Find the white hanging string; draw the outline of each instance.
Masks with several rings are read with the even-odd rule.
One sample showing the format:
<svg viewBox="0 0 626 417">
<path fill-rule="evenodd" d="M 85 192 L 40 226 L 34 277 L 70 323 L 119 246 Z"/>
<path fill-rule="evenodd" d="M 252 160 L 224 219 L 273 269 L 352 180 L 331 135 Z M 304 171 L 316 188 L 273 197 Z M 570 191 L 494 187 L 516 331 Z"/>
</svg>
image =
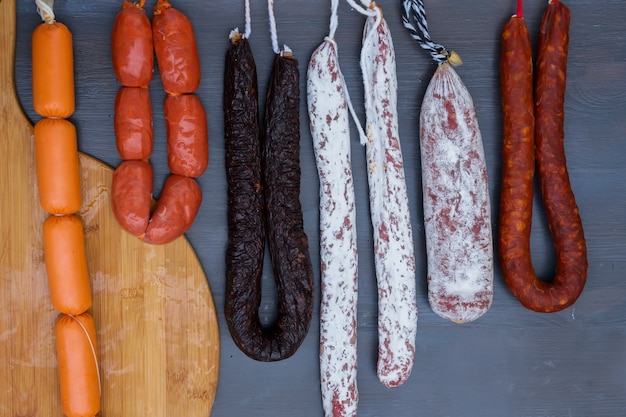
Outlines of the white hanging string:
<svg viewBox="0 0 626 417">
<path fill-rule="evenodd" d="M 361 0 L 362 5 L 358 5 L 354 0 L 347 0 L 351 7 L 355 9 L 358 12 L 369 17 L 377 17 L 375 20 L 374 25 L 370 30 L 366 39 L 363 40 L 362 44 L 364 45 L 369 44 L 374 36 L 377 36 L 378 30 L 383 18 L 382 13 L 382 9 L 379 7 L 369 7 L 373 3 L 366 0 Z M 360 60 L 362 70 L 368 62 L 368 58 L 364 48 L 362 50 Z M 368 136 L 363 132 L 358 123 L 359 129 L 361 145 L 365 145 L 368 140 Z M 369 82 L 364 79 L 364 92 L 367 97 L 371 94 L 371 86 Z"/>
<path fill-rule="evenodd" d="M 280 51 L 278 45 L 277 35 L 276 24 L 273 8 L 274 4 L 274 0 L 268 0 L 268 9 L 270 28 L 270 32 L 273 52 L 277 54 L 281 52 Z"/>
<path fill-rule="evenodd" d="M 331 13 L 330 22 L 329 33 L 328 38 L 329 38 L 333 39 L 338 25 L 338 16 L 337 12 L 339 0 L 331 0 Z"/>
<path fill-rule="evenodd" d="M 351 7 L 360 13 L 367 16 L 374 16 L 378 13 L 377 12 L 374 8 L 370 8 L 371 2 L 367 0 L 361 0 L 361 5 L 357 4 L 354 0 L 347 0 Z"/>
<path fill-rule="evenodd" d="M 245 0 L 245 25 L 244 38 L 248 39 L 251 33 L 251 21 L 250 4 L 249 0 Z"/>
<path fill-rule="evenodd" d="M 349 111 L 358 131 L 360 140 L 362 143 L 367 138 L 352 104 L 345 80 L 339 69 L 341 83 L 345 96 L 346 101 Z M 338 24 L 338 12 L 337 14 L 339 0 L 331 0 L 331 13 L 329 31 L 329 35 L 325 37 L 325 41 L 331 42 L 337 51 L 337 45 L 334 39 L 335 34 Z"/>
<path fill-rule="evenodd" d="M 243 35 L 239 32 L 239 28 L 237 27 L 230 31 L 229 38 L 233 43 L 237 43 L 240 39 L 244 38 L 248 40 L 251 33 L 251 26 L 250 5 L 249 0 L 245 0 L 245 26 Z"/>
<path fill-rule="evenodd" d="M 46 23 L 51 24 L 55 22 L 55 17 L 53 7 L 54 0 L 35 0 L 36 6 L 37 6 L 37 10 L 42 19 Z"/>
</svg>

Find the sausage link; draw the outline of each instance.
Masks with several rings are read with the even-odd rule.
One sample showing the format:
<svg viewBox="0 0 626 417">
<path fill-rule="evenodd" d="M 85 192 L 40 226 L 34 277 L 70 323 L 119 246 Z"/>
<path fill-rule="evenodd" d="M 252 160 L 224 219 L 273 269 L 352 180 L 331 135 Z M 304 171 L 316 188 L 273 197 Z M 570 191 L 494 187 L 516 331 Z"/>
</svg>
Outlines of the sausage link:
<svg viewBox="0 0 626 417">
<path fill-rule="evenodd" d="M 144 242 L 152 244 L 167 244 L 180 236 L 190 228 L 194 221 L 202 201 L 202 193 L 199 185 L 193 178 L 172 174 L 166 180 L 160 197 L 152 214 L 143 239 Z"/>
<path fill-rule="evenodd" d="M 112 209 L 116 219 L 122 228 L 132 235 L 143 239 L 149 221 L 153 187 L 153 171 L 149 162 L 133 160 L 131 161 L 123 161 L 115 170 L 112 178 L 111 195 Z"/>
<path fill-rule="evenodd" d="M 124 1 L 122 8 L 117 14 L 113 23 L 111 43 L 112 49 L 112 62 L 115 75 L 120 84 L 127 87 L 145 87 L 152 81 L 154 67 L 154 57 L 152 31 L 150 22 L 142 5 L 135 2 Z"/>
<path fill-rule="evenodd" d="M 265 227 L 263 190 L 261 164 L 261 145 L 259 127 L 258 94 L 257 73 L 254 59 L 248 39 L 243 38 L 232 40 L 226 55 L 224 86 L 224 126 L 226 173 L 228 188 L 228 228 L 229 238 L 226 256 L 226 272 L 225 315 L 231 336 L 239 348 L 245 353 L 254 358 L 259 357 L 255 350 L 257 340 L 263 338 L 258 315 L 265 245 Z"/>
<path fill-rule="evenodd" d="M 76 133 L 76 129 L 72 123 L 64 119 L 41 118 L 34 126 L 34 138 L 37 180 L 40 204 L 45 211 L 52 214 L 72 214 L 77 212 L 81 206 L 80 174 Z"/>
<path fill-rule="evenodd" d="M 167 0 L 158 0 L 154 13 L 152 24 L 154 48 L 164 89 L 168 94 L 176 95 L 195 92 L 199 87 L 201 76 L 199 56 L 194 31 L 190 20 L 180 11 L 172 7 Z"/>
<path fill-rule="evenodd" d="M 82 313 L 89 309 L 92 303 L 91 289 L 84 242 L 84 232 L 81 220 L 74 215 L 62 216 L 51 215 L 43 222 L 43 246 L 48 283 L 51 301 L 55 309 L 63 313 L 75 315 Z"/>
<path fill-rule="evenodd" d="M 268 242 L 275 280 L 278 290 L 278 318 L 270 327 L 261 326 L 258 311 L 261 301 L 261 282 L 257 267 L 260 248 L 256 247 L 254 258 L 244 259 L 241 268 L 229 273 L 226 313 L 232 337 L 239 348 L 248 356 L 258 361 L 278 361 L 292 356 L 305 338 L 311 322 L 313 306 L 313 288 L 312 267 L 308 252 L 308 240 L 303 228 L 303 217 L 299 200 L 300 182 L 299 151 L 299 81 L 297 60 L 277 54 L 266 99 L 265 132 L 265 142 L 261 148 L 261 164 Z M 246 43 L 242 43 L 240 52 L 233 52 L 227 62 L 227 68 L 233 68 L 236 73 L 227 74 L 225 81 L 225 92 L 244 92 L 247 96 L 245 107 L 249 121 L 255 120 L 256 106 L 249 101 L 255 100 L 254 71 L 246 75 L 237 72 L 253 69 L 254 64 Z M 229 173 L 233 179 L 243 171 L 256 174 L 256 160 L 252 156 L 252 166 L 244 169 L 240 166 Z M 245 198 L 253 210 L 258 202 L 256 194 Z M 232 67 L 239 56 L 247 60 L 239 69 Z M 255 227 L 253 241 L 259 242 L 261 230 Z M 242 209 L 244 216 L 252 222 L 259 221 L 253 213 L 249 218 Z M 245 146 L 254 151 L 256 144 L 248 142 Z M 228 121 L 234 109 L 230 108 L 225 113 Z M 254 126 L 247 124 L 237 136 Z M 238 216 L 237 210 L 230 216 Z M 239 143 L 240 139 L 230 138 Z"/>
<path fill-rule="evenodd" d="M 378 288 L 378 322 L 379 340 L 377 373 L 379 379 L 385 386 L 394 387 L 404 383 L 410 375 L 414 361 L 418 314 L 416 296 L 415 261 L 408 199 L 402 154 L 398 132 L 397 103 L 397 85 L 394 48 L 389 28 L 379 7 L 379 13 L 367 18 L 364 29 L 361 62 L 365 86 L 365 103 L 367 130 L 366 157 L 368 165 L 368 176 L 371 219 L 374 232 L 375 265 Z"/>
<path fill-rule="evenodd" d="M 303 215 L 299 199 L 301 173 L 299 163 L 300 140 L 299 105 L 300 101 L 298 63 L 293 57 L 282 56 L 276 54 L 272 74 L 266 98 L 264 126 L 265 142 L 262 149 L 263 165 L 264 190 L 266 209 L 268 244 L 275 278 L 279 292 L 279 318 L 275 328 L 275 339 L 280 347 L 280 357 L 287 357 L 294 353 L 306 336 L 311 322 L 313 306 L 313 278 L 312 267 L 308 251 L 308 239 L 303 227 Z"/>
<path fill-rule="evenodd" d="M 459 323 L 466 323 L 477 319 L 487 312 L 491 305 L 493 296 L 493 248 L 491 226 L 491 214 L 487 172 L 482 140 L 475 109 L 471 95 L 450 63 L 446 62 L 438 67 L 430 82 L 423 99 L 420 117 L 420 133 L 423 197 L 428 273 L 428 294 L 431 307 L 441 317 Z"/>
<path fill-rule="evenodd" d="M 169 96 L 165 99 L 164 108 L 167 136 L 168 162 L 169 168 L 172 173 L 191 177 L 199 177 L 206 170 L 208 163 L 208 130 L 205 110 L 199 98 L 193 94 L 185 94 L 177 96 Z"/>
<path fill-rule="evenodd" d="M 537 312 L 555 312 L 571 306 L 579 297 L 586 283 L 587 269 L 586 246 L 582 223 L 567 172 L 564 148 L 564 101 L 570 15 L 568 8 L 558 1 L 550 2 L 542 18 L 540 29 L 534 91 L 535 103 L 534 110 L 535 122 L 534 131 L 535 151 L 540 189 L 557 257 L 556 273 L 551 283 L 538 279 L 532 266 L 530 250 L 530 233 L 532 198 L 532 144 L 503 157 L 506 164 L 514 165 L 518 159 L 525 158 L 524 166 L 504 173 L 501 213 L 500 253 L 505 281 L 513 294 L 526 307 Z M 505 132 L 505 150 L 508 142 L 514 144 L 515 136 L 508 137 L 507 132 L 513 122 L 508 117 L 506 104 L 519 99 L 519 94 L 530 95 L 533 87 L 526 81 L 523 90 L 515 95 L 505 93 L 523 87 L 511 87 L 512 81 L 516 75 L 510 67 L 504 65 L 501 69 Z M 524 39 L 524 54 L 529 55 L 526 33 L 513 33 L 507 40 L 503 33 L 503 51 L 509 51 L 513 57 L 523 48 L 513 43 L 516 36 Z M 518 183 L 529 189 L 529 195 L 517 202 L 512 190 L 518 192 Z M 518 129 L 526 129 L 524 137 L 533 135 L 533 124 L 526 124 Z M 524 110 L 532 109 L 532 104 L 525 101 Z"/>
<path fill-rule="evenodd" d="M 33 105 L 36 112 L 43 117 L 68 118 L 74 113 L 75 108 L 73 54 L 72 34 L 65 24 L 58 22 L 52 23 L 43 23 L 37 26 L 32 34 L 32 85 Z"/>
<path fill-rule="evenodd" d="M 354 186 L 352 174 L 348 98 L 343 77 L 339 67 L 336 45 L 334 41 L 327 39 L 311 55 L 307 73 L 307 91 L 310 126 L 320 185 L 320 249 L 322 290 L 320 308 L 320 374 L 323 405 L 326 416 L 356 416 L 359 396 L 357 386 L 357 330 L 358 264 Z"/>
<path fill-rule="evenodd" d="M 93 317 L 87 313 L 74 316 L 62 314 L 57 320 L 55 327 L 55 334 L 60 390 L 61 403 L 64 414 L 69 417 L 88 417 L 97 415 L 100 407 L 100 394 L 99 371 L 97 361 L 97 352 L 96 331 Z"/>
<path fill-rule="evenodd" d="M 127 160 L 148 160 L 152 154 L 153 148 L 153 132 L 152 109 L 149 89 L 145 87 L 121 87 L 116 95 L 114 119 L 114 128 L 116 139 L 116 144 L 118 152 L 122 159 Z"/>
</svg>

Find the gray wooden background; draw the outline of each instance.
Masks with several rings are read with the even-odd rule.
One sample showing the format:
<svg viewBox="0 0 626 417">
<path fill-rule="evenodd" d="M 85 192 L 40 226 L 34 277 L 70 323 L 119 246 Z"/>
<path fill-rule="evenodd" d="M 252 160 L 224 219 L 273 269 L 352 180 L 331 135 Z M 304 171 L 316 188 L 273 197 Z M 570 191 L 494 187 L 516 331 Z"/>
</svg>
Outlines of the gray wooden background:
<svg viewBox="0 0 626 417">
<path fill-rule="evenodd" d="M 579 204 L 587 238 L 589 267 L 588 283 L 578 303 L 562 312 L 548 315 L 525 310 L 508 292 L 496 263 L 494 304 L 489 312 L 473 324 L 457 325 L 439 318 L 429 308 L 426 297 L 425 264 L 418 137 L 418 120 L 421 98 L 436 66 L 400 24 L 400 0 L 380 0 L 395 43 L 399 84 L 400 133 L 408 185 L 418 271 L 419 326 L 415 367 L 407 384 L 388 390 L 376 380 L 377 307 L 364 152 L 355 135 L 352 149 L 357 199 L 359 266 L 358 338 L 360 407 L 359 416 L 497 417 L 626 416 L 626 167 L 625 163 L 626 113 L 626 0 L 567 0 L 572 16 L 566 104 L 566 149 L 572 185 Z M 319 308 L 315 308 L 313 325 L 303 345 L 292 358 L 276 363 L 259 363 L 247 358 L 234 346 L 223 317 L 226 235 L 226 189 L 223 142 L 222 79 L 228 32 L 236 26 L 244 28 L 243 0 L 173 0 L 173 4 L 190 16 L 198 36 L 203 79 L 198 93 L 207 109 L 210 133 L 210 166 L 200 181 L 205 196 L 197 221 L 187 235 L 204 266 L 220 316 L 221 372 L 212 416 L 305 417 L 322 415 L 318 372 Z M 458 52 L 465 61 L 458 71 L 473 96 L 478 113 L 487 159 L 493 216 L 496 220 L 500 185 L 501 115 L 498 85 L 499 38 L 502 25 L 515 11 L 515 0 L 425 0 L 432 39 Z M 72 121 L 77 125 L 81 150 L 115 167 L 120 162 L 113 137 L 113 104 L 118 85 L 112 72 L 110 56 L 110 28 L 122 0 L 57 0 L 54 11 L 74 31 L 77 107 Z M 290 46 L 301 65 L 301 155 L 304 219 L 315 269 L 316 305 L 319 298 L 318 182 L 306 112 L 305 71 L 310 55 L 328 32 L 330 1 L 276 0 L 275 9 L 279 42 Z M 336 34 L 340 62 L 358 114 L 363 118 L 362 83 L 358 64 L 363 17 L 342 1 L 339 10 L 339 26 Z M 16 72 L 17 91 L 27 114 L 36 121 L 30 96 L 30 33 L 39 20 L 32 0 L 18 0 Z M 264 94 L 273 56 L 265 0 L 252 1 L 252 46 L 258 66 L 261 98 Z M 536 203 L 532 240 L 533 261 L 540 276 L 550 277 L 554 268 L 554 254 L 541 204 Z M 157 76 L 152 84 L 155 121 L 155 190 L 159 190 L 167 174 L 160 82 Z M 525 18 L 535 44 L 539 21 L 548 0 L 525 0 Z M 268 264 L 262 316 L 271 321 L 275 298 Z M 150 11 L 155 1 L 147 1 Z"/>
</svg>

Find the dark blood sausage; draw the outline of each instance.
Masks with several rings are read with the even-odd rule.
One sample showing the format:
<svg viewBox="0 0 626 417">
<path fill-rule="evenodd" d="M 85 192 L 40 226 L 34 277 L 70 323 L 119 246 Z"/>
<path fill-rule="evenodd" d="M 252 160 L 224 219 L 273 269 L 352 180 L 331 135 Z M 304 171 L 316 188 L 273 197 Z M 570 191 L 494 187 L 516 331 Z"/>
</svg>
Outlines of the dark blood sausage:
<svg viewBox="0 0 626 417">
<path fill-rule="evenodd" d="M 201 176 L 207 168 L 208 162 L 208 130 L 205 110 L 198 96 L 192 94 L 170 95 L 165 99 L 164 108 L 167 136 L 168 162 L 169 168 L 172 173 L 195 178 Z"/>
<path fill-rule="evenodd" d="M 528 114 L 533 111 L 530 43 L 527 30 L 522 19 L 513 18 L 505 25 L 502 34 L 501 89 L 504 118 L 503 175 L 500 215 L 500 256 L 505 282 L 513 294 L 525 307 L 538 312 L 555 312 L 572 305 L 583 290 L 587 273 L 586 245 L 579 213 L 569 181 L 564 152 L 563 114 L 566 66 L 568 48 L 569 10 L 559 2 L 551 2 L 542 18 L 538 46 L 538 58 L 535 75 L 534 106 L 535 123 L 533 128 L 532 117 Z M 532 214 L 534 147 L 536 155 L 540 188 L 557 256 L 556 273 L 551 283 L 538 279 L 533 269 L 530 251 L 530 231 Z"/>
<path fill-rule="evenodd" d="M 172 174 L 166 180 L 162 192 L 152 213 L 143 241 L 152 244 L 166 244 L 172 241 L 181 235 L 189 229 L 193 223 L 197 214 L 202 201 L 202 194 L 199 184 L 193 178 Z"/>
<path fill-rule="evenodd" d="M 138 237 L 143 238 L 149 221 L 153 186 L 153 171 L 151 165 L 145 161 L 131 160 L 133 161 L 123 161 L 115 170 L 112 178 L 111 195 L 112 209 L 116 219 L 123 229 L 132 235 Z"/>
<path fill-rule="evenodd" d="M 143 87 L 121 87 L 116 95 L 114 119 L 114 126 L 117 150 L 122 159 L 127 160 L 148 160 L 152 154 L 153 148 L 153 138 L 152 111 L 149 88 Z"/>
<path fill-rule="evenodd" d="M 313 280 L 312 267 L 308 251 L 308 239 L 303 228 L 303 216 L 299 199 L 300 190 L 299 141 L 299 84 L 298 61 L 291 57 L 277 55 L 274 62 L 273 71 L 267 94 L 264 127 L 263 170 L 269 252 L 271 257 L 276 282 L 279 289 L 279 318 L 274 330 L 273 339 L 279 343 L 271 350 L 280 352 L 280 356 L 289 357 L 302 342 L 308 331 L 312 317 L 313 301 Z"/>
<path fill-rule="evenodd" d="M 122 8 L 117 14 L 112 28 L 112 60 L 114 72 L 118 82 L 124 86 L 133 87 L 147 86 L 153 77 L 154 59 L 152 31 L 150 22 L 142 6 L 143 2 L 139 3 L 124 1 Z"/>
<path fill-rule="evenodd" d="M 299 151 L 299 80 L 297 62 L 294 58 L 277 55 L 266 101 L 265 138 L 261 148 L 244 136 L 257 128 L 256 88 L 254 63 L 247 42 L 232 47 L 227 56 L 225 83 L 225 123 L 233 122 L 232 117 L 241 117 L 237 112 L 242 109 L 246 113 L 244 127 L 238 123 L 226 127 L 227 153 L 227 172 L 229 179 L 229 201 L 229 230 L 230 240 L 227 258 L 228 268 L 225 312 L 231 335 L 239 348 L 251 358 L 261 361 L 276 361 L 292 356 L 304 339 L 310 326 L 313 307 L 312 267 L 308 252 L 308 241 L 303 229 L 303 218 L 299 200 L 300 182 Z M 261 186 L 263 191 L 269 249 L 278 293 L 278 319 L 269 327 L 263 327 L 259 320 L 258 310 L 261 302 L 261 273 L 263 230 L 258 211 L 264 209 L 259 204 Z M 241 145 L 250 152 L 251 164 L 236 160 L 233 152 Z M 234 196 L 235 190 L 246 188 L 247 194 Z M 253 178 L 244 178 L 249 184 L 242 184 L 241 177 L 248 174 Z M 261 172 L 256 153 L 261 151 Z M 236 102 L 241 93 L 246 100 Z M 257 182 L 260 171 L 262 183 Z M 247 224 L 234 225 L 240 221 Z M 245 250 L 252 251 L 242 256 Z"/>
<path fill-rule="evenodd" d="M 258 339 L 266 337 L 260 328 L 258 313 L 265 244 L 265 224 L 261 164 L 261 145 L 259 127 L 257 75 L 256 68 L 249 41 L 237 34 L 237 38 L 231 39 L 231 45 L 226 55 L 224 81 L 224 104 L 225 154 L 228 189 L 228 224 L 229 238 L 226 256 L 226 278 L 225 315 L 231 335 L 241 350 L 252 357 L 260 357 L 254 345 Z"/>
<path fill-rule="evenodd" d="M 201 77 L 200 62 L 193 26 L 185 14 L 172 7 L 167 0 L 159 0 L 154 10 L 154 15 L 152 23 L 152 29 L 155 52 L 164 89 L 168 94 L 175 95 L 195 92 L 199 86 Z"/>
</svg>

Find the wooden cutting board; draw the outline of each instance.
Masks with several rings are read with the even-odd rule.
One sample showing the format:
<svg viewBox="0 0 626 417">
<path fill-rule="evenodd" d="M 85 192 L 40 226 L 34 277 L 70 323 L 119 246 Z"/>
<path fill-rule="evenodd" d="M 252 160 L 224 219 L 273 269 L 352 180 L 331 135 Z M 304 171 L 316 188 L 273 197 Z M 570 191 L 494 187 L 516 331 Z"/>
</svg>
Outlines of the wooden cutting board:
<svg viewBox="0 0 626 417">
<path fill-rule="evenodd" d="M 111 168 L 87 155 L 80 154 L 82 178 L 83 206 L 80 214 L 84 222 L 88 260 L 94 300 L 91 312 L 96 320 L 102 387 L 102 406 L 100 415 L 105 417 L 210 416 L 218 380 L 220 346 L 216 311 L 206 277 L 193 249 L 184 237 L 164 246 L 147 245 L 122 231 L 113 216 L 110 206 Z M 0 154 L 3 160 L 0 169 L 0 417 L 51 417 L 63 415 L 60 405 L 53 332 L 53 326 L 58 314 L 51 306 L 47 286 L 40 226 L 47 215 L 39 207 L 33 155 L 32 126 L 21 109 L 14 89 L 15 0 L 0 0 Z"/>
</svg>

